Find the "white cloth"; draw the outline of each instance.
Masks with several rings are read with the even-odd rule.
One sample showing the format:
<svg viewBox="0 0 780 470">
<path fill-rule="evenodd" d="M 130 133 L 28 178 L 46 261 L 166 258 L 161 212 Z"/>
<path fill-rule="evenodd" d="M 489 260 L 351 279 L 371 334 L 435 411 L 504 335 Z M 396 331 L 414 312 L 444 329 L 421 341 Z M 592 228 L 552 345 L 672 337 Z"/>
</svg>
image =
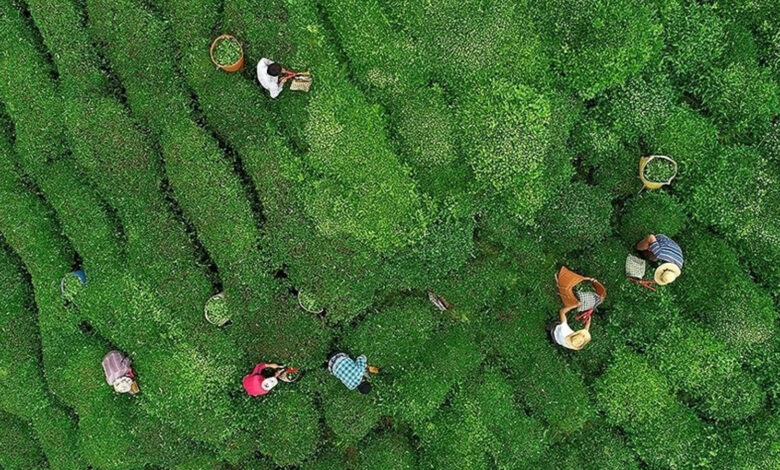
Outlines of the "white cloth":
<svg viewBox="0 0 780 470">
<path fill-rule="evenodd" d="M 262 58 L 257 65 L 257 78 L 259 82 L 265 89 L 269 91 L 270 97 L 273 98 L 277 98 L 283 89 L 283 84 L 279 84 L 279 77 L 276 77 L 269 75 L 267 70 L 269 65 L 273 64 L 274 62 L 266 58 Z"/>
<path fill-rule="evenodd" d="M 572 349 L 566 342 L 564 339 L 574 332 L 569 326 L 568 324 L 564 322 L 556 326 L 553 332 L 553 336 L 556 343 L 567 348 Z"/>
</svg>

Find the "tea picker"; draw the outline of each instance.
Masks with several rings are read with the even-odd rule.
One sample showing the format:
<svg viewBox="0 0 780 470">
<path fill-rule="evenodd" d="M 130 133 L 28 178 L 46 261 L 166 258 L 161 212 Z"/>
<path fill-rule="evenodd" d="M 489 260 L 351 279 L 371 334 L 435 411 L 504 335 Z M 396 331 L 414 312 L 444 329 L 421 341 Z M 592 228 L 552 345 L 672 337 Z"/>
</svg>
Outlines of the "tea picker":
<svg viewBox="0 0 780 470">
<path fill-rule="evenodd" d="M 359 356 L 356 360 L 352 360 L 346 353 L 337 353 L 330 358 L 327 366 L 332 375 L 336 376 L 350 391 L 356 389 L 362 394 L 368 394 L 371 390 L 371 384 L 365 380 L 369 373 L 374 374 L 379 374 L 379 369 L 373 366 L 367 365 L 367 358 L 363 355 Z"/>
<path fill-rule="evenodd" d="M 308 92 L 312 82 L 312 78 L 310 72 L 297 72 L 285 69 L 281 65 L 266 58 L 262 58 L 258 63 L 257 68 L 257 78 L 262 87 L 268 91 L 271 98 L 277 98 L 282 91 L 286 82 L 291 81 L 290 89 L 293 91 L 301 91 Z"/>
<path fill-rule="evenodd" d="M 107 383 L 114 388 L 115 391 L 122 394 L 127 393 L 134 395 L 138 394 L 140 390 L 135 379 L 135 374 L 131 367 L 132 360 L 121 352 L 117 350 L 112 350 L 103 357 L 102 365 Z"/>
<path fill-rule="evenodd" d="M 580 275 L 564 266 L 563 265 L 555 276 L 556 282 L 563 305 L 559 312 L 559 321 L 552 324 L 549 329 L 553 342 L 566 348 L 574 350 L 580 350 L 592 339 L 589 332 L 593 311 L 606 299 L 606 291 L 603 285 L 593 278 Z M 568 325 L 567 314 L 573 309 L 581 313 L 574 318 L 585 321 L 584 328 L 576 332 Z M 585 289 L 592 286 L 592 290 Z"/>
<path fill-rule="evenodd" d="M 636 248 L 644 258 L 652 262 L 663 262 L 655 269 L 653 280 L 644 280 L 646 265 L 645 260 L 629 253 L 626 262 L 626 275 L 629 280 L 654 291 L 654 285 L 662 286 L 674 282 L 681 273 L 684 260 L 682 250 L 674 240 L 662 234 L 649 235 L 636 244 Z"/>
<path fill-rule="evenodd" d="M 277 386 L 279 381 L 290 383 L 297 381 L 300 376 L 298 368 L 289 367 L 273 363 L 260 363 L 255 366 L 252 372 L 243 378 L 242 383 L 244 390 L 251 396 L 261 396 L 268 393 Z"/>
</svg>

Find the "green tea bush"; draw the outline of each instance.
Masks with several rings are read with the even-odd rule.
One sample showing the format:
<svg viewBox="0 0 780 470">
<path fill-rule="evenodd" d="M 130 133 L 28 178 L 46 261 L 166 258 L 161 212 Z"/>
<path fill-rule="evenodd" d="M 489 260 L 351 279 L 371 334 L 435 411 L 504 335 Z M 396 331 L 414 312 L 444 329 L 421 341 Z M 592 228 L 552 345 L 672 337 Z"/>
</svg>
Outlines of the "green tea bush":
<svg viewBox="0 0 780 470">
<path fill-rule="evenodd" d="M 442 315 L 422 295 L 418 298 L 403 298 L 379 311 L 369 313 L 366 319 L 354 328 L 343 340 L 347 350 L 366 355 L 371 363 L 381 368 L 384 373 L 397 374 L 412 373 L 418 369 L 414 360 L 422 351 L 425 343 L 433 335 Z"/>
<path fill-rule="evenodd" d="M 450 390 L 453 386 L 466 380 L 470 372 L 475 371 L 483 359 L 483 355 L 470 338 L 466 329 L 461 327 L 452 327 L 433 336 L 426 342 L 422 353 L 416 362 L 416 367 L 407 371 L 393 386 L 393 394 L 399 398 L 395 403 L 391 404 L 393 415 L 408 422 L 424 426 L 425 421 L 433 415 L 438 407 L 444 402 Z"/>
<path fill-rule="evenodd" d="M 109 88 L 108 78 L 99 68 L 99 58 L 81 21 L 81 16 L 75 5 L 66 1 L 47 2 L 32 0 L 28 5 L 45 42 L 54 55 L 58 69 L 62 70 L 61 85 L 67 98 L 63 104 L 66 129 L 74 156 L 92 182 L 117 211 L 127 238 L 128 265 L 159 289 L 165 306 L 176 312 L 192 312 L 199 309 L 203 299 L 211 289 L 202 270 L 198 268 L 184 226 L 176 220 L 159 189 L 162 183 L 161 165 L 152 144 L 119 101 L 105 96 Z"/>
<path fill-rule="evenodd" d="M 663 25 L 664 44 L 663 61 L 668 65 L 667 70 L 672 74 L 683 89 L 691 89 L 690 81 L 696 82 L 702 78 L 721 57 L 725 53 L 726 40 L 725 25 L 715 4 L 673 0 L 659 3 L 659 12 Z"/>
<path fill-rule="evenodd" d="M 637 353 L 623 352 L 616 356 L 615 360 L 597 384 L 597 394 L 599 405 L 605 412 L 608 423 L 620 427 L 627 435 L 630 445 L 641 459 L 650 465 L 675 468 L 681 466 L 706 464 L 704 447 L 705 437 L 705 429 L 694 413 L 676 400 L 663 376 L 653 369 Z"/>
<path fill-rule="evenodd" d="M 47 466 L 46 458 L 34 436 L 30 424 L 0 410 L 0 444 L 2 444 L 3 451 L 0 455 L 0 463 L 4 468 L 16 470 L 20 470 L 34 468 L 43 468 Z"/>
<path fill-rule="evenodd" d="M 523 306 L 520 302 L 511 304 L 511 309 L 519 313 L 515 318 L 507 320 L 498 320 L 491 325 L 493 333 L 488 341 L 500 356 L 502 364 L 507 370 L 510 380 L 525 406 L 530 410 L 530 416 L 546 422 L 552 438 L 558 438 L 580 429 L 592 415 L 593 410 L 587 403 L 587 389 L 577 371 L 569 367 L 563 357 L 558 354 L 550 341 L 544 328 L 545 323 L 557 316 L 557 311 L 552 309 L 539 311 L 533 306 Z M 550 271 L 552 286 L 554 281 Z"/>
<path fill-rule="evenodd" d="M 651 68 L 640 75 L 633 76 L 625 82 L 604 93 L 603 103 L 595 108 L 601 116 L 602 121 L 611 123 L 612 129 L 626 141 L 630 142 L 649 134 L 667 122 L 673 110 L 673 105 L 677 98 L 676 92 L 673 88 L 667 75 L 661 71 Z"/>
<path fill-rule="evenodd" d="M 565 252 L 574 247 L 588 247 L 597 244 L 610 234 L 610 221 L 612 214 L 612 208 L 609 196 L 603 189 L 576 182 L 563 188 L 549 199 L 540 216 L 540 228 L 542 243 L 553 252 Z"/>
<path fill-rule="evenodd" d="M 535 80 L 544 80 L 545 69 L 548 64 L 537 30 L 528 10 L 512 3 L 492 1 L 486 2 L 475 0 L 462 1 L 438 0 L 421 5 L 416 2 L 405 0 L 385 0 L 387 13 L 394 20 L 408 29 L 410 35 L 416 39 L 414 43 L 424 54 L 423 68 L 429 68 L 436 79 L 463 97 L 474 87 L 482 88 L 493 79 L 526 83 Z"/>
<path fill-rule="evenodd" d="M 522 468 L 536 461 L 545 445 L 540 423 L 513 408 L 512 387 L 498 375 L 497 370 L 490 370 L 479 376 L 479 380 L 471 384 L 465 384 L 457 391 L 450 407 L 434 416 L 431 422 L 419 430 L 423 449 L 424 462 L 431 468 L 460 468 L 459 464 L 477 468 Z"/>
<path fill-rule="evenodd" d="M 638 180 L 638 166 L 641 153 L 637 145 L 623 142 L 619 134 L 613 130 L 608 122 L 604 122 L 595 111 L 589 110 L 576 124 L 572 130 L 568 144 L 577 157 L 576 161 L 581 165 L 581 171 L 592 183 L 608 192 L 612 197 L 633 195 L 641 188 L 641 184 Z"/>
<path fill-rule="evenodd" d="M 659 337 L 659 341 L 648 350 L 648 359 L 655 363 L 673 387 L 680 389 L 688 399 L 688 404 L 709 419 L 720 420 L 738 420 L 746 418 L 758 412 L 764 402 L 764 393 L 754 381 L 740 368 L 738 356 L 732 353 L 726 344 L 716 339 L 704 328 L 689 323 L 666 329 Z"/>
<path fill-rule="evenodd" d="M 777 447 L 776 438 L 780 429 L 780 422 L 776 415 L 767 413 L 747 422 L 732 426 L 724 431 L 724 444 L 720 453 L 722 468 L 739 468 L 743 469 L 758 468 L 775 468 L 780 462 L 780 451 Z"/>
<path fill-rule="evenodd" d="M 326 425 L 334 434 L 332 441 L 335 445 L 344 446 L 357 445 L 360 440 L 364 438 L 379 421 L 381 409 L 377 402 L 377 396 L 382 394 L 381 390 L 372 389 L 371 393 L 364 395 L 356 391 L 350 391 L 336 378 L 329 375 L 320 379 L 322 383 L 321 395 L 323 413 Z M 369 364 L 378 365 L 372 356 L 368 356 Z M 369 380 L 375 388 L 379 388 L 376 380 Z M 381 374 L 386 371 L 379 364 Z M 359 354 L 355 352 L 354 357 Z"/>
<path fill-rule="evenodd" d="M 685 196 L 690 196 L 692 192 L 699 184 L 713 177 L 710 166 L 719 150 L 719 140 L 718 129 L 711 120 L 685 105 L 680 105 L 675 107 L 665 126 L 660 126 L 648 139 L 653 153 L 670 156 L 678 163 L 678 175 L 672 184 L 674 189 Z M 638 158 L 636 171 L 638 175 Z"/>
<path fill-rule="evenodd" d="M 499 207 L 506 206 L 510 215 L 527 222 L 538 212 L 551 191 L 549 182 L 545 177 L 545 167 L 550 164 L 547 160 L 551 152 L 551 143 L 556 126 L 553 120 L 553 99 L 545 94 L 527 86 L 498 82 L 490 91 L 469 96 L 460 107 L 459 121 L 461 125 L 462 147 L 482 190 L 499 201 Z"/>
<path fill-rule="evenodd" d="M 686 253 L 685 277 L 687 287 L 680 297 L 681 305 L 685 307 L 687 314 L 698 318 L 707 325 L 718 337 L 737 350 L 740 354 L 749 356 L 766 345 L 776 331 L 775 316 L 772 300 L 768 293 L 761 290 L 742 268 L 736 253 L 725 241 L 711 235 L 696 233 L 680 242 Z"/>
<path fill-rule="evenodd" d="M 696 91 L 702 98 L 703 103 L 711 113 L 713 118 L 728 141 L 747 143 L 759 136 L 769 127 L 772 118 L 780 112 L 780 86 L 767 70 L 751 62 L 734 62 L 713 70 L 706 83 L 701 85 Z"/>
<path fill-rule="evenodd" d="M 356 468 L 369 470 L 367 469 L 378 468 L 390 470 L 410 470 L 418 468 L 416 454 L 408 439 L 403 434 L 397 433 L 387 433 L 385 434 L 376 434 L 369 437 L 360 445 Z"/>
<path fill-rule="evenodd" d="M 647 191 L 627 201 L 620 223 L 620 230 L 621 238 L 629 249 L 649 234 L 664 234 L 673 238 L 685 228 L 687 221 L 685 209 L 674 196 L 662 191 Z"/>
<path fill-rule="evenodd" d="M 551 446 L 539 461 L 539 468 L 543 469 L 566 468 L 600 469 L 605 468 L 616 468 L 638 470 L 639 465 L 634 454 L 628 447 L 623 436 L 615 429 L 605 423 L 603 419 L 598 419 L 589 422 L 584 428 L 560 443 Z"/>
<path fill-rule="evenodd" d="M 451 406 L 442 408 L 438 413 L 428 420 L 419 432 L 422 451 L 420 462 L 424 468 L 437 469 L 450 469 L 463 468 L 486 469 L 491 468 L 487 453 L 492 445 L 490 433 L 478 415 L 479 411 L 469 407 L 471 403 L 464 399 L 465 392 L 461 391 L 455 397 Z"/>
<path fill-rule="evenodd" d="M 261 427 L 257 436 L 260 451 L 271 458 L 279 466 L 299 464 L 316 450 L 321 431 L 319 420 L 319 415 L 312 396 L 295 390 L 285 390 L 280 388 L 267 397 L 267 403 L 255 406 L 263 406 Z"/>
<path fill-rule="evenodd" d="M 590 99 L 607 89 L 620 84 L 636 73 L 646 64 L 655 59 L 661 48 L 663 28 L 656 16 L 653 6 L 649 4 L 638 6 L 632 2 L 624 0 L 619 2 L 589 1 L 566 2 L 554 0 L 533 3 L 537 27 L 545 33 L 545 45 L 554 65 L 563 76 L 567 84 L 583 98 Z"/>
</svg>

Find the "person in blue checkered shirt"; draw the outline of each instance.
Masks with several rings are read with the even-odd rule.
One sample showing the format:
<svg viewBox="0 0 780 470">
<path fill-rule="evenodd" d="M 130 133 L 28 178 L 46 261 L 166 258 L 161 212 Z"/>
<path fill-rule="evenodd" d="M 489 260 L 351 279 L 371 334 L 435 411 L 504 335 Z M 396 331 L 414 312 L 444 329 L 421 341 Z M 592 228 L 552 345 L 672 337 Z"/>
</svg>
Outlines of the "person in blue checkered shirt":
<svg viewBox="0 0 780 470">
<path fill-rule="evenodd" d="M 371 389 L 371 385 L 365 380 L 367 368 L 367 358 L 363 355 L 359 356 L 356 360 L 352 360 L 346 353 L 337 353 L 330 358 L 328 362 L 328 370 L 335 376 L 350 390 L 358 389 L 360 393 L 365 394 L 369 393 Z"/>
</svg>

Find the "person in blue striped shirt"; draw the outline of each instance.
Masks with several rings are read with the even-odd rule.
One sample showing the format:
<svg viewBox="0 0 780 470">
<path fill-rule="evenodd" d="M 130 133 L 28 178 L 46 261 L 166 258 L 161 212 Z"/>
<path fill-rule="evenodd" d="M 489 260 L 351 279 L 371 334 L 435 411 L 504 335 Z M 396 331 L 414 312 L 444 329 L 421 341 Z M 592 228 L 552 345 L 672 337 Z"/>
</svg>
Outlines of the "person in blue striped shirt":
<svg viewBox="0 0 780 470">
<path fill-rule="evenodd" d="M 654 276 L 655 282 L 659 285 L 665 285 L 675 281 L 678 276 L 680 275 L 684 260 L 682 251 L 680 247 L 676 242 L 666 235 L 660 234 L 655 235 L 651 234 L 646 237 L 636 244 L 636 248 L 649 260 L 654 262 L 658 261 L 662 262 L 656 270 Z"/>
</svg>

